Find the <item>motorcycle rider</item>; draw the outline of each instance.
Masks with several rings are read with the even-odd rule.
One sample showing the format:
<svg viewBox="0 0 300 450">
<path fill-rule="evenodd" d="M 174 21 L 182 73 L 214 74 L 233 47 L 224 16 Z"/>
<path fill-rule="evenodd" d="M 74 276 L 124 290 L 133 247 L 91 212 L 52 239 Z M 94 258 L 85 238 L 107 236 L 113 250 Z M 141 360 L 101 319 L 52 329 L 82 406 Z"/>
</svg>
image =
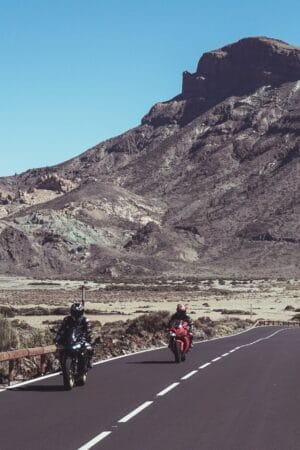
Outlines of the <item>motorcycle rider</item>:
<svg viewBox="0 0 300 450">
<path fill-rule="evenodd" d="M 171 326 L 172 322 L 177 321 L 184 321 L 188 323 L 188 333 L 190 341 L 190 348 L 194 347 L 193 346 L 193 323 L 191 318 L 187 313 L 187 305 L 181 303 L 177 305 L 176 311 L 171 317 L 168 324 L 169 328 Z"/>
<path fill-rule="evenodd" d="M 88 344 L 92 344 L 92 333 L 90 324 L 88 320 L 84 314 L 84 307 L 82 303 L 72 303 L 70 310 L 70 315 L 66 316 L 57 332 L 55 340 L 55 344 L 62 347 L 65 345 L 67 336 L 70 329 L 76 328 L 78 335 L 84 339 Z M 89 350 L 87 353 L 87 362 L 88 368 L 92 368 L 92 360 L 93 350 Z M 60 358 L 61 360 L 63 353 L 63 349 Z"/>
</svg>

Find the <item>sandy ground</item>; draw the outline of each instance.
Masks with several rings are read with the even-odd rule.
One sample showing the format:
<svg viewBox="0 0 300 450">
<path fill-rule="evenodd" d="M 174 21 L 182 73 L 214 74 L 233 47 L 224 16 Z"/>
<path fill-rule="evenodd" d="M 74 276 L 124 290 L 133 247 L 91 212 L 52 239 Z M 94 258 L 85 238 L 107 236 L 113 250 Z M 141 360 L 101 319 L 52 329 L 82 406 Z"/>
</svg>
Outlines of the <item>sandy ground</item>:
<svg viewBox="0 0 300 450">
<path fill-rule="evenodd" d="M 121 283 L 116 281 L 107 283 L 99 283 L 91 282 L 85 283 L 86 289 L 86 308 L 95 309 L 100 312 L 89 316 L 91 320 L 98 320 L 103 324 L 109 322 L 130 319 L 144 313 L 155 311 L 166 310 L 171 312 L 175 311 L 178 302 L 188 303 L 189 311 L 193 319 L 206 316 L 214 320 L 226 318 L 226 314 L 215 311 L 217 309 L 240 310 L 240 313 L 230 314 L 231 317 L 250 318 L 254 320 L 259 318 L 268 319 L 289 320 L 295 315 L 295 311 L 284 311 L 288 304 L 296 309 L 300 307 L 300 280 L 194 280 L 190 281 L 180 280 L 151 281 L 149 282 Z M 0 277 L 0 305 L 10 305 L 16 307 L 46 306 L 47 307 L 68 306 L 75 301 L 80 301 L 82 281 L 43 280 L 43 281 L 18 278 Z M 47 327 L 46 321 L 60 320 L 63 316 L 16 316 L 32 325 L 39 327 Z"/>
</svg>

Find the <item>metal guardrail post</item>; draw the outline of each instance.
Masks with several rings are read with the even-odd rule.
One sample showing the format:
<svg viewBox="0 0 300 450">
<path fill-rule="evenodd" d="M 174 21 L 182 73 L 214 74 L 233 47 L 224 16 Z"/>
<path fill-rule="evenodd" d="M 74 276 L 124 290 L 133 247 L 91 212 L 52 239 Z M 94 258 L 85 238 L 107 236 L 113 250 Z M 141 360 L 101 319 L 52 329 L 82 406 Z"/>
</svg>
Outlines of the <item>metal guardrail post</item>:
<svg viewBox="0 0 300 450">
<path fill-rule="evenodd" d="M 80 289 L 81 289 L 81 302 L 83 306 L 85 306 L 86 294 L 86 288 L 83 284 Z"/>
<path fill-rule="evenodd" d="M 14 360 L 9 360 L 9 364 L 8 381 L 8 382 L 9 387 L 14 378 Z"/>
<path fill-rule="evenodd" d="M 46 356 L 44 353 L 42 356 L 41 354 L 40 361 L 40 371 L 41 375 L 44 375 L 46 371 L 47 364 L 46 360 Z"/>
</svg>

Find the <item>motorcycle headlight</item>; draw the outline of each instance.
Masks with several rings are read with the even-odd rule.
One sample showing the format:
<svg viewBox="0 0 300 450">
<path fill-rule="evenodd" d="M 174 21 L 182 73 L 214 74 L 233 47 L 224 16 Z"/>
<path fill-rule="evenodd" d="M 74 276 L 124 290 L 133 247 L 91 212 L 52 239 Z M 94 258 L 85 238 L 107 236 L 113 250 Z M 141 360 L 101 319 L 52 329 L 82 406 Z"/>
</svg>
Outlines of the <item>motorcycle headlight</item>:
<svg viewBox="0 0 300 450">
<path fill-rule="evenodd" d="M 79 349 L 81 346 L 81 344 L 75 344 L 75 346 L 74 344 L 72 348 L 75 350 Z"/>
</svg>

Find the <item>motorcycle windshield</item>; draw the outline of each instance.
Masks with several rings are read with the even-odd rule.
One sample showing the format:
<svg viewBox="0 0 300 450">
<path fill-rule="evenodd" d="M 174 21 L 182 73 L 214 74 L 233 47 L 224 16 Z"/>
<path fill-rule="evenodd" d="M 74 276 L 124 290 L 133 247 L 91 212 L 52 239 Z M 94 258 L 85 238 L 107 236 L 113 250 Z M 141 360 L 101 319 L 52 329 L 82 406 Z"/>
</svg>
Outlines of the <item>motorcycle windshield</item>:
<svg viewBox="0 0 300 450">
<path fill-rule="evenodd" d="M 67 347 L 71 347 L 78 342 L 79 338 L 78 331 L 76 328 L 77 327 L 72 327 L 68 329 L 66 335 L 66 343 Z"/>
<path fill-rule="evenodd" d="M 175 320 L 171 325 L 172 328 L 178 329 L 182 327 L 183 325 L 183 321 L 181 320 Z"/>
</svg>

